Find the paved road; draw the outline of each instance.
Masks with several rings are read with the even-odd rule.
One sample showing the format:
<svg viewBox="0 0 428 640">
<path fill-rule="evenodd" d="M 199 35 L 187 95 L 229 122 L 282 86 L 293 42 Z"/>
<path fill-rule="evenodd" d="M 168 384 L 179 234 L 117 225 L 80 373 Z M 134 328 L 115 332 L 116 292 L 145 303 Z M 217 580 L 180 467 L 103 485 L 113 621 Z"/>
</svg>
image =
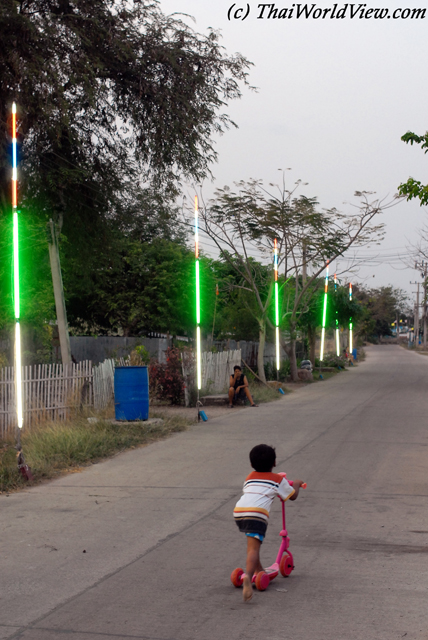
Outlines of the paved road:
<svg viewBox="0 0 428 640">
<path fill-rule="evenodd" d="M 393 346 L 372 347 L 365 363 L 326 382 L 309 386 L 277 402 L 217 418 L 160 443 L 122 455 L 84 471 L 10 497 L 0 497 L 0 639 L 45 640 L 221 640 L 226 639 L 301 640 L 428 640 L 428 359 Z M 245 561 L 243 537 L 232 522 L 232 511 L 248 468 L 247 456 L 250 447 L 263 441 L 277 446 L 278 468 L 308 480 L 309 488 L 286 510 L 296 569 L 288 579 L 278 577 L 265 593 L 256 592 L 250 604 L 241 603 L 241 592 L 229 584 L 229 573 Z M 274 560 L 279 542 L 280 502 L 275 507 L 262 551 L 267 564 Z"/>
</svg>

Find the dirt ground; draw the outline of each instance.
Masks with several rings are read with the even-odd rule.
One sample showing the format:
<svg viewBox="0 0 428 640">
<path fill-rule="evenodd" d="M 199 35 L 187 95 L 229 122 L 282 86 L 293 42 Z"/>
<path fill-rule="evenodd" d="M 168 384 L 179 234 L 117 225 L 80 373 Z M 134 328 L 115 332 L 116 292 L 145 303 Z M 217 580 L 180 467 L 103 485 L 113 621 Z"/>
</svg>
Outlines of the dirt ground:
<svg viewBox="0 0 428 640">
<path fill-rule="evenodd" d="M 195 422 L 197 421 L 197 409 L 194 407 L 174 406 L 168 405 L 160 405 L 162 406 L 151 405 L 150 410 L 150 416 L 161 417 L 162 415 L 169 416 L 176 416 L 178 415 Z M 226 403 L 224 406 L 214 406 L 202 407 L 208 418 L 220 417 L 222 415 L 250 409 L 253 411 L 257 410 L 250 407 L 240 406 L 230 409 Z"/>
<path fill-rule="evenodd" d="M 167 416 L 179 415 L 192 421 L 197 421 L 197 411 L 195 407 L 188 407 L 173 405 L 160 405 L 150 404 L 150 417 L 162 417 L 162 413 Z M 245 410 L 249 410 L 253 411 L 258 409 L 249 406 L 237 405 L 231 410 L 226 402 L 223 406 L 212 406 L 202 407 L 208 418 L 219 417 L 223 415 Z M 309 383 L 303 382 L 289 383 L 287 381 L 286 391 L 290 392 L 306 387 Z"/>
</svg>

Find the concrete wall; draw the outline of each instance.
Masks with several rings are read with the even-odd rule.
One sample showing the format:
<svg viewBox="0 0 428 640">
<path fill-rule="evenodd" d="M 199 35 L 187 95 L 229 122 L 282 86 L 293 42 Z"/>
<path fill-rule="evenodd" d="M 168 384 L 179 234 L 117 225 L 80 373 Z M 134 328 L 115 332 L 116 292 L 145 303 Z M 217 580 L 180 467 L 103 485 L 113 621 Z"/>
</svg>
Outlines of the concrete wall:
<svg viewBox="0 0 428 640">
<path fill-rule="evenodd" d="M 106 336 L 94 337 L 86 336 L 70 336 L 71 353 L 77 361 L 90 360 L 96 365 L 108 358 L 126 357 L 134 347 L 141 344 L 146 347 L 150 354 L 161 362 L 165 362 L 165 351 L 167 347 L 167 338 L 159 338 L 114 337 Z M 258 342 L 227 340 L 213 343 L 219 351 L 241 349 L 243 359 L 252 367 L 257 367 Z M 264 362 L 274 364 L 276 359 L 275 350 L 275 345 L 271 343 L 265 343 Z M 203 340 L 202 350 L 209 350 L 212 344 Z M 281 348 L 281 360 L 289 359 L 286 354 Z"/>
<path fill-rule="evenodd" d="M 121 337 L 102 336 L 98 337 L 84 336 L 71 336 L 70 339 L 71 352 L 76 361 L 90 360 L 95 364 L 103 361 L 107 358 L 112 358 L 125 357 L 138 345 L 143 345 L 147 349 L 151 356 L 155 357 L 161 362 L 165 362 L 165 351 L 167 347 L 167 338 Z"/>
</svg>

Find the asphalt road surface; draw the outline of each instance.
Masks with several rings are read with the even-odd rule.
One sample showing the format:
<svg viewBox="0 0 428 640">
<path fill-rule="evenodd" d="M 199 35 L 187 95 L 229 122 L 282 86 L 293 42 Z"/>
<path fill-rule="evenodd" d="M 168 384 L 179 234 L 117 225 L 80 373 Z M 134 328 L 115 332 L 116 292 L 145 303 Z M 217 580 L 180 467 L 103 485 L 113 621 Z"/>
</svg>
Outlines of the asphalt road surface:
<svg viewBox="0 0 428 640">
<path fill-rule="evenodd" d="M 275 402 L 208 421 L 162 442 L 121 455 L 76 474 L 6 497 L 0 495 L 0 639 L 45 640 L 220 640 L 232 639 L 295 640 L 428 640 L 428 359 L 395 346 L 371 347 L 364 363 L 334 378 L 305 388 Z M 302 477 L 309 486 L 285 511 L 296 568 L 289 578 L 278 577 L 265 592 L 255 592 L 251 603 L 242 604 L 242 591 L 230 585 L 230 571 L 245 564 L 245 538 L 232 521 L 232 511 L 249 468 L 248 451 L 257 443 L 276 445 L 278 470 L 285 470 L 289 478 Z M 273 563 L 279 545 L 280 501 L 272 509 L 267 537 L 262 547 L 262 562 Z"/>
</svg>

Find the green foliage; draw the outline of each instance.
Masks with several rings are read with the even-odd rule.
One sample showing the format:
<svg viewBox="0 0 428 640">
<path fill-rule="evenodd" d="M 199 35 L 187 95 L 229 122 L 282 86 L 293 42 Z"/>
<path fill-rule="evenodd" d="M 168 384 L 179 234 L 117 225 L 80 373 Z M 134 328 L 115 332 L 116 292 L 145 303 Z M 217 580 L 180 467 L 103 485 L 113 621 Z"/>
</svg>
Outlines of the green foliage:
<svg viewBox="0 0 428 640">
<path fill-rule="evenodd" d="M 212 138 L 234 124 L 224 111 L 229 100 L 240 97 L 250 63 L 238 53 L 230 57 L 220 45 L 218 33 L 211 30 L 205 35 L 199 34 L 175 16 L 164 16 L 159 3 L 142 0 L 29 0 L 20 3 L 15 0 L 3 0 L 0 10 L 0 190 L 0 247 L 2 251 L 0 329 L 11 325 L 12 311 L 10 288 L 11 236 L 10 224 L 11 104 L 16 100 L 18 111 L 19 202 L 22 207 L 22 322 L 40 327 L 55 318 L 47 245 L 46 222 L 52 217 L 61 233 L 60 253 L 70 323 L 88 329 L 112 330 L 122 324 L 126 333 L 153 329 L 187 330 L 193 304 L 188 295 L 190 258 L 182 245 L 170 259 L 143 245 L 159 241 L 184 243 L 185 237 L 177 223 L 176 188 L 182 176 L 198 180 L 209 173 L 209 166 L 216 156 Z M 170 295 L 178 262 L 184 262 L 178 270 L 174 295 Z M 175 326 L 166 326 L 169 317 Z"/>
<path fill-rule="evenodd" d="M 364 311 L 359 320 L 358 329 L 359 333 L 366 336 L 376 336 L 379 338 L 392 335 L 391 326 L 396 319 L 397 314 L 401 317 L 405 318 L 407 309 L 407 295 L 400 289 L 396 289 L 391 286 L 374 289 L 366 289 L 355 285 L 354 290 L 354 296 L 362 306 Z"/>
<path fill-rule="evenodd" d="M 22 341 L 23 345 L 23 363 L 27 365 L 48 362 L 52 362 L 52 330 L 56 317 L 47 241 L 46 225 L 29 207 L 22 206 L 19 217 L 20 299 Z M 3 257 L 0 267 L 0 287 L 2 294 L 0 301 L 0 335 L 2 339 L 12 338 L 15 323 L 13 299 L 12 214 L 9 212 L 0 216 L 0 251 Z M 14 359 L 11 351 L 7 356 L 11 364 Z"/>
<path fill-rule="evenodd" d="M 142 345 L 138 345 L 135 349 L 136 352 L 140 358 L 143 364 L 148 364 L 150 360 L 150 355 L 147 349 Z"/>
<path fill-rule="evenodd" d="M 248 293 L 247 309 L 254 309 L 261 340 L 266 336 L 266 326 L 273 330 L 273 269 L 267 270 L 261 278 L 252 261 L 251 252 L 255 249 L 266 256 L 270 256 L 276 239 L 278 254 L 278 271 L 281 294 L 280 324 L 285 341 L 284 346 L 291 361 L 291 371 L 293 379 L 297 379 L 297 371 L 295 349 L 298 325 L 301 315 L 309 312 L 310 304 L 319 287 L 317 281 L 327 262 L 344 254 L 352 245 L 361 244 L 382 236 L 384 225 L 372 225 L 372 219 L 386 206 L 378 201 L 370 203 L 366 192 L 355 192 L 361 200 L 356 214 L 346 215 L 335 209 L 327 210 L 319 209 L 317 199 L 294 195 L 300 181 L 290 189 L 286 189 L 284 175 L 282 184 L 265 187 L 261 181 L 254 180 L 236 183 L 237 191 L 227 187 L 216 191 L 215 198 L 202 213 L 205 230 L 222 251 L 222 255 L 236 272 L 240 281 L 238 286 Z M 309 316 L 317 311 L 314 306 L 305 321 L 313 326 L 314 321 Z M 263 354 L 260 348 L 258 356 L 260 368 Z M 307 267 L 310 263 L 312 275 L 307 276 Z M 310 343 L 314 345 L 314 334 Z"/>
<path fill-rule="evenodd" d="M 266 386 L 259 383 L 249 384 L 251 394 L 255 403 L 259 404 L 260 403 L 270 402 L 279 400 L 283 397 L 278 390 Z"/>
<path fill-rule="evenodd" d="M 194 254 L 183 243 L 157 239 L 148 244 L 122 234 L 110 239 L 110 244 L 92 262 L 93 268 L 87 273 L 82 271 L 83 265 L 77 263 L 72 271 L 68 270 L 64 275 L 64 280 L 69 291 L 68 311 L 71 324 L 81 327 L 81 331 L 95 330 L 99 333 L 122 329 L 125 335 L 137 335 L 151 330 L 168 331 L 172 334 L 193 333 L 195 318 L 195 277 Z M 201 323 L 204 330 L 209 330 L 212 320 L 215 291 L 210 259 L 200 258 L 201 300 Z"/>
<path fill-rule="evenodd" d="M 20 296 L 21 316 L 23 324 L 40 326 L 44 322 L 48 321 L 55 317 L 55 310 L 48 252 L 47 231 L 30 209 L 23 207 L 19 216 L 20 268 Z M 12 324 L 14 320 L 13 293 L 13 258 L 12 235 L 12 213 L 0 217 L 0 249 L 2 257 L 0 269 L 0 285 L 2 293 L 0 301 L 0 329 Z"/>
<path fill-rule="evenodd" d="M 339 326 L 347 326 L 351 318 L 354 325 L 358 324 L 364 315 L 364 308 L 361 302 L 355 294 L 355 285 L 353 293 L 352 300 L 349 299 L 349 290 L 347 286 L 338 286 L 335 292 L 329 296 L 328 327 L 335 327 L 337 317 Z"/>
<path fill-rule="evenodd" d="M 428 204 L 428 185 L 424 185 L 419 181 L 409 177 L 407 181 L 399 185 L 398 190 L 400 195 L 405 196 L 409 200 L 416 198 L 420 200 L 420 205 L 424 206 Z M 428 153 L 428 131 L 422 137 L 409 131 L 401 137 L 401 140 L 412 145 L 414 144 L 419 144 L 424 151 L 424 153 Z"/>
<path fill-rule="evenodd" d="M 215 337 L 220 339 L 259 340 L 259 319 L 260 311 L 253 290 L 249 289 L 248 284 L 239 271 L 236 257 L 223 253 L 220 260 L 213 262 L 213 275 L 219 285 L 219 294 L 217 302 L 215 329 Z M 264 302 L 269 295 L 272 271 L 270 265 L 264 265 L 250 257 L 248 262 L 253 274 L 254 281 Z"/>
<path fill-rule="evenodd" d="M 131 366 L 138 366 L 147 365 L 150 363 L 151 357 L 147 349 L 142 345 L 137 345 L 131 352 L 129 357 Z"/>
<path fill-rule="evenodd" d="M 198 179 L 206 175 L 209 165 L 216 157 L 211 138 L 212 134 L 224 131 L 232 122 L 226 114 L 219 112 L 228 100 L 240 97 L 239 82 L 246 82 L 249 62 L 239 54 L 228 57 L 219 43 L 219 33 L 209 29 L 207 36 L 198 34 L 175 16 L 164 16 L 157 2 L 96 0 L 31 0 L 24 3 L 3 0 L 0 15 L 2 46 L 0 50 L 0 94 L 1 116 L 0 184 L 2 190 L 8 181 L 7 140 L 9 112 L 12 100 L 17 100 L 21 142 L 26 162 L 31 165 L 30 175 L 55 205 L 58 200 L 58 186 L 66 201 L 76 188 L 83 188 L 82 198 L 94 200 L 94 192 L 108 197 L 105 186 L 121 187 L 126 176 L 131 186 L 133 177 L 156 175 L 171 180 L 173 172 Z"/>
<path fill-rule="evenodd" d="M 338 356 L 334 352 L 325 354 L 323 361 L 320 363 L 318 357 L 315 361 L 315 367 L 323 366 L 330 367 L 338 367 L 345 368 L 347 362 L 345 358 Z"/>
<path fill-rule="evenodd" d="M 281 365 L 278 377 L 279 381 L 283 382 L 287 381 L 289 377 L 291 372 L 291 367 L 289 359 L 281 361 Z M 277 373 L 276 364 L 272 363 L 265 363 L 264 368 L 265 372 L 266 380 L 273 381 L 277 380 Z"/>
<path fill-rule="evenodd" d="M 420 200 L 420 206 L 424 206 L 428 205 L 428 185 L 423 185 L 420 181 L 410 178 L 404 183 L 400 184 L 398 189 L 400 195 L 405 196 L 409 200 L 416 198 Z"/>
</svg>

